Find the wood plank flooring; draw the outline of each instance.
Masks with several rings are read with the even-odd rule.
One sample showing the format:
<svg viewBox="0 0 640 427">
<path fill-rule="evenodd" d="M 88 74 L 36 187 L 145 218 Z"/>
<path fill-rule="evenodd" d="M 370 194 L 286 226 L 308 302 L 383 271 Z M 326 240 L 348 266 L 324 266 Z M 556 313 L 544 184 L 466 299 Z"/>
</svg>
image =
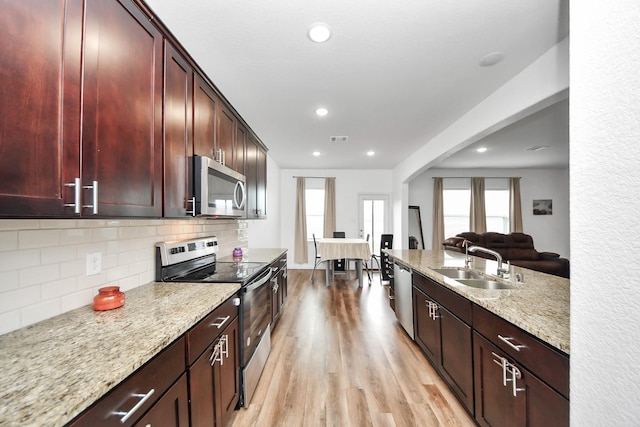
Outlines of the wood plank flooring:
<svg viewBox="0 0 640 427">
<path fill-rule="evenodd" d="M 365 277 L 364 288 L 358 288 L 357 280 L 336 279 L 327 289 L 323 271 L 316 271 L 315 283 L 311 283 L 311 270 L 288 270 L 288 298 L 282 315 L 272 334 L 272 350 L 250 405 L 237 411 L 232 423 L 233 427 L 258 426 L 475 426 L 473 421 L 430 365 L 417 346 L 402 329 L 389 305 L 385 288 L 379 283 L 379 275 L 375 273 L 373 283 L 369 285 Z"/>
</svg>

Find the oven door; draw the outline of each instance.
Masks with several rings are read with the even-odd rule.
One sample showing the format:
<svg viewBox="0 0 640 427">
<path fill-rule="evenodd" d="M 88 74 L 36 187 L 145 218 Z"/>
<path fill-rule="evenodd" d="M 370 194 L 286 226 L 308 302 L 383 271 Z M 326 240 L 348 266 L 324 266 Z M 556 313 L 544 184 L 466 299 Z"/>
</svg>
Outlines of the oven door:
<svg viewBox="0 0 640 427">
<path fill-rule="evenodd" d="M 271 293 L 270 280 L 272 273 L 271 269 L 267 267 L 257 278 L 242 288 L 241 321 L 242 346 L 241 353 L 241 366 L 245 367 L 250 359 L 264 334 L 268 332 L 268 327 L 270 323 L 271 313 Z"/>
</svg>

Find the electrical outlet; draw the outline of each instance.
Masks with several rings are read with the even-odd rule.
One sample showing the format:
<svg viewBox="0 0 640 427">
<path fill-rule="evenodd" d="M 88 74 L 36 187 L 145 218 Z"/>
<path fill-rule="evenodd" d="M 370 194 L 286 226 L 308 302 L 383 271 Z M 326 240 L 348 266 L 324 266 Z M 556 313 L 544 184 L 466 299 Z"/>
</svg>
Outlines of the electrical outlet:
<svg viewBox="0 0 640 427">
<path fill-rule="evenodd" d="M 86 262 L 86 274 L 87 276 L 100 274 L 101 270 L 101 252 L 93 252 L 91 253 L 87 253 Z"/>
</svg>

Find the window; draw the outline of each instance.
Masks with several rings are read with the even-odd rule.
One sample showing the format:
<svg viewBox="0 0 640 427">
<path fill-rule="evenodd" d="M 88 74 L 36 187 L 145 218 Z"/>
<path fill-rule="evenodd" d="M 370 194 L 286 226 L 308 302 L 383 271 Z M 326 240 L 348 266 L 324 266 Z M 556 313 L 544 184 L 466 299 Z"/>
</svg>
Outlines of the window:
<svg viewBox="0 0 640 427">
<path fill-rule="evenodd" d="M 485 205 L 487 229 L 489 231 L 504 233 L 509 233 L 509 190 L 485 190 Z"/>
<path fill-rule="evenodd" d="M 324 189 L 319 189 L 307 188 L 305 191 L 305 198 L 306 206 L 305 204 L 307 225 L 307 240 L 313 240 L 313 234 L 315 234 L 316 238 L 323 238 L 324 222 L 324 196 L 325 192 Z"/>
<path fill-rule="evenodd" d="M 469 231 L 470 189 L 443 189 L 444 228 L 445 238 L 453 236 L 463 232 Z"/>
<path fill-rule="evenodd" d="M 470 190 L 470 179 L 451 178 L 442 180 L 444 185 L 443 194 L 444 224 L 445 237 L 450 237 L 469 230 Z M 487 227 L 487 231 L 509 233 L 509 180 L 504 178 L 485 178 L 485 208 Z"/>
</svg>

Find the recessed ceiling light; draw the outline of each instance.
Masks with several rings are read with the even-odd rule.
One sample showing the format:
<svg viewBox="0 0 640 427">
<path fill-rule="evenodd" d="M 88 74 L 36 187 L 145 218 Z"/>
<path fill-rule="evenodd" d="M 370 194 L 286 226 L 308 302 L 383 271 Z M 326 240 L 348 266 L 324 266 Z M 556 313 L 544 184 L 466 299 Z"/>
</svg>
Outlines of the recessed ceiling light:
<svg viewBox="0 0 640 427">
<path fill-rule="evenodd" d="M 494 52 L 486 55 L 480 60 L 479 65 L 485 67 L 492 66 L 500 62 L 504 59 L 504 53 L 502 52 Z"/>
<path fill-rule="evenodd" d="M 327 24 L 320 22 L 311 25 L 308 31 L 308 37 L 313 41 L 319 43 L 326 42 L 331 36 L 331 32 L 329 27 Z"/>
<path fill-rule="evenodd" d="M 325 116 L 328 114 L 328 110 L 326 108 L 320 107 L 315 110 L 315 113 L 319 116 Z"/>
<path fill-rule="evenodd" d="M 369 156 L 373 156 L 375 155 L 375 151 L 368 151 L 366 154 Z"/>
<path fill-rule="evenodd" d="M 317 157 L 320 156 L 321 153 L 318 151 L 314 151 L 312 154 Z"/>
<path fill-rule="evenodd" d="M 475 150 L 479 153 L 483 153 L 487 151 L 487 148 L 485 147 L 481 147 L 479 148 L 478 148 Z"/>
</svg>

